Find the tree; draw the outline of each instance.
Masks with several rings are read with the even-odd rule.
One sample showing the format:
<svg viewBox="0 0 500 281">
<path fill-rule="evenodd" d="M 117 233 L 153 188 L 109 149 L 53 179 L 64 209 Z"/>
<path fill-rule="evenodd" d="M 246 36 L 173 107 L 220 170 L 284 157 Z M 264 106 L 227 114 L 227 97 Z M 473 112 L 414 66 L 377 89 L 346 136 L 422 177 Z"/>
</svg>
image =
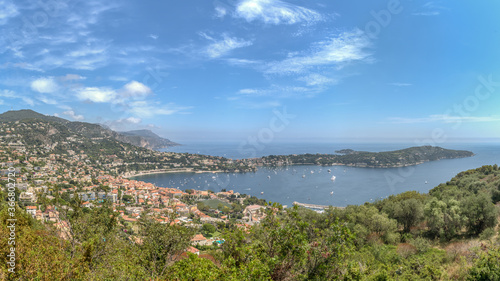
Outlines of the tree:
<svg viewBox="0 0 500 281">
<path fill-rule="evenodd" d="M 466 223 L 468 230 L 471 234 L 478 234 L 488 227 L 492 227 L 496 225 L 498 212 L 494 205 L 492 204 L 491 199 L 487 194 L 482 193 L 477 195 L 472 195 L 463 199 L 461 203 L 461 208 L 462 212 L 465 217 Z"/>
<path fill-rule="evenodd" d="M 464 223 L 464 217 L 461 213 L 459 202 L 455 200 L 451 199 L 446 202 L 433 198 L 425 205 L 424 212 L 430 234 L 435 237 L 440 237 L 450 239 L 456 236 L 460 231 Z"/>
<path fill-rule="evenodd" d="M 140 247 L 142 256 L 141 259 L 142 264 L 150 277 L 154 279 L 164 276 L 167 268 L 189 245 L 191 239 L 194 233 L 191 229 L 177 225 L 162 224 L 148 217 L 142 217 L 140 221 L 141 228 L 140 232 L 144 238 L 141 246 Z"/>
<path fill-rule="evenodd" d="M 209 223 L 204 223 L 206 224 L 203 224 L 201 231 L 204 236 L 207 237 L 211 237 L 212 235 L 216 230 L 215 226 Z"/>
</svg>

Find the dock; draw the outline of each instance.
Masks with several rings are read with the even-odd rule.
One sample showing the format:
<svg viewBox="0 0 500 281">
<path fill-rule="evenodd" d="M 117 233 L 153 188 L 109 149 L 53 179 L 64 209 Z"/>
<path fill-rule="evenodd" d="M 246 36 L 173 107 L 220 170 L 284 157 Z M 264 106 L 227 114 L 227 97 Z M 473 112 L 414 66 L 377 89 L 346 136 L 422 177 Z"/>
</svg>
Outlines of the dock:
<svg viewBox="0 0 500 281">
<path fill-rule="evenodd" d="M 332 206 L 320 205 L 314 204 L 300 203 L 296 201 L 294 201 L 293 204 L 298 206 L 307 208 L 315 210 L 324 210 L 331 207 L 337 209 L 343 209 L 346 207 L 338 207 Z"/>
</svg>

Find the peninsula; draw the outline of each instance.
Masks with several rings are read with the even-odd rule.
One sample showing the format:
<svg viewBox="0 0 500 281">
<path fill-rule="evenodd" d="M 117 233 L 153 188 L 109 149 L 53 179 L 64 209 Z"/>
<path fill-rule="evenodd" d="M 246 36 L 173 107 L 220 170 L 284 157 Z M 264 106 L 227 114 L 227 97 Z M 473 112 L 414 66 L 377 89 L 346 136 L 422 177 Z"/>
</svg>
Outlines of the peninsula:
<svg viewBox="0 0 500 281">
<path fill-rule="evenodd" d="M 388 168 L 401 167 L 415 165 L 430 161 L 434 161 L 444 159 L 451 159 L 475 156 L 473 152 L 462 150 L 453 150 L 432 146 L 421 146 L 419 147 L 413 147 L 400 150 L 381 152 L 375 152 L 355 151 L 350 149 L 346 149 L 335 151 L 340 154 L 309 154 L 273 155 L 264 157 L 257 159 L 252 159 L 260 166 L 275 166 L 298 165 L 342 165 L 358 167 L 383 168 Z"/>
</svg>

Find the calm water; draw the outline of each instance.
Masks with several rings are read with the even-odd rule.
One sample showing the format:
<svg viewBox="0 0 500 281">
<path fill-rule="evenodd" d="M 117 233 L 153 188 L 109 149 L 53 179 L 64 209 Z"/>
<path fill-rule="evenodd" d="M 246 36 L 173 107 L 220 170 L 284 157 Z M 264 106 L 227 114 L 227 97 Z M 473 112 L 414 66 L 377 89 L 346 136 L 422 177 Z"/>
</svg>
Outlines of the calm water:
<svg viewBox="0 0 500 281">
<path fill-rule="evenodd" d="M 325 205 L 344 206 L 351 204 L 361 204 L 410 190 L 416 190 L 420 192 L 427 192 L 440 183 L 448 181 L 459 172 L 485 165 L 500 164 L 500 144 L 485 143 L 475 144 L 454 143 L 440 146 L 450 149 L 470 150 L 477 155 L 467 158 L 436 161 L 410 167 L 385 169 L 359 168 L 340 166 L 323 167 L 319 166 L 295 166 L 275 168 L 260 168 L 256 173 L 206 173 L 202 174 L 186 173 L 146 175 L 134 179 L 153 183 L 162 187 L 175 187 L 183 190 L 192 188 L 197 189 L 219 191 L 223 188 L 237 192 L 253 195 L 271 201 L 290 206 L 293 201 Z M 409 144 L 275 144 L 258 151 L 256 156 L 275 154 L 326 153 L 332 153 L 336 150 L 344 148 L 368 151 L 385 151 L 406 148 L 415 145 Z M 227 157 L 235 159 L 241 154 L 237 144 L 200 144 L 196 145 L 173 148 L 177 152 L 186 152 L 207 154 Z M 330 180 L 334 174 L 335 181 Z"/>
</svg>

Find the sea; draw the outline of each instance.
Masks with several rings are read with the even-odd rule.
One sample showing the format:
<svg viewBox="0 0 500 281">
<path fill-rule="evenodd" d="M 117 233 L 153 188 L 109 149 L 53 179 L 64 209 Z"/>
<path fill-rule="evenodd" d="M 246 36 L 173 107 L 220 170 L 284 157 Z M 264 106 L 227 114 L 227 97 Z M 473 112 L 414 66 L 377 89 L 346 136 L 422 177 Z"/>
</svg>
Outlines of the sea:
<svg viewBox="0 0 500 281">
<path fill-rule="evenodd" d="M 446 183 L 459 172 L 487 165 L 500 164 L 500 142 L 477 142 L 471 143 L 459 142 L 438 144 L 442 148 L 472 151 L 476 155 L 466 158 L 450 159 L 428 162 L 418 165 L 399 168 L 367 168 L 340 166 L 299 165 L 284 167 L 261 167 L 256 172 L 238 173 L 170 173 L 139 176 L 134 179 L 152 183 L 160 187 L 169 187 L 183 190 L 188 189 L 211 190 L 217 192 L 224 189 L 254 196 L 289 206 L 294 202 L 342 207 L 353 204 L 357 205 L 382 199 L 392 195 L 412 190 L 425 193 L 441 183 Z M 335 153 L 336 150 L 347 149 L 376 152 L 396 150 L 416 146 L 415 143 L 382 143 L 330 142 L 312 143 L 293 143 L 289 142 L 247 145 L 249 143 L 225 142 L 213 142 L 207 143 L 193 142 L 180 146 L 164 149 L 164 151 L 183 152 L 225 157 L 235 159 L 258 157 L 269 155 L 281 155 L 311 153 Z"/>
</svg>

